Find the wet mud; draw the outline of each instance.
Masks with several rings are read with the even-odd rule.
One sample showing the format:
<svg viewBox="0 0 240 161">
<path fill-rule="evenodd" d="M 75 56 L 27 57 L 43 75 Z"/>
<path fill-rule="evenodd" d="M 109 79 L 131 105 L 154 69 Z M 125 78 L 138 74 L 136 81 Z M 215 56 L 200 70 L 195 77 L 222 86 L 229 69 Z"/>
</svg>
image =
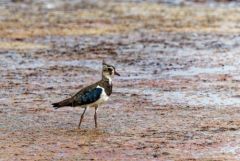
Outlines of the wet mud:
<svg viewBox="0 0 240 161">
<path fill-rule="evenodd" d="M 141 1 L 126 2 L 108 1 L 81 1 L 75 0 L 70 3 L 66 1 L 45 1 L 33 2 L 25 0 L 16 2 L 6 1 L 0 8 L 0 142 L 0 160 L 175 160 L 240 160 L 240 97 L 239 88 L 240 76 L 239 67 L 240 63 L 239 42 L 239 21 L 240 17 L 238 3 L 222 1 L 212 1 L 208 3 L 204 1 L 190 2 L 173 1 L 169 3 L 160 1 L 145 2 Z M 75 93 L 84 86 L 93 83 L 101 78 L 101 63 L 103 59 L 109 63 L 115 65 L 121 76 L 113 79 L 114 86 L 112 95 L 108 103 L 100 107 L 98 111 L 98 129 L 94 128 L 93 109 L 87 110 L 81 129 L 77 129 L 78 122 L 83 109 L 79 108 L 63 108 L 56 111 L 51 107 L 51 103 L 67 98 Z"/>
</svg>

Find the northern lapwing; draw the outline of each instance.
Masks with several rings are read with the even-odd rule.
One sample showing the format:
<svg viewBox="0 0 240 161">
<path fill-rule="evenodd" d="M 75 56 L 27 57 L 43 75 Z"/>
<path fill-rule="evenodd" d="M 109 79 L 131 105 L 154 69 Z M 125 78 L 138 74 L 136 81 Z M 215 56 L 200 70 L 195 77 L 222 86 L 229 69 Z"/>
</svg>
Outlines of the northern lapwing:
<svg viewBox="0 0 240 161">
<path fill-rule="evenodd" d="M 112 79 L 114 75 L 116 75 L 120 76 L 120 75 L 116 70 L 114 66 L 107 64 L 103 61 L 102 66 L 103 64 L 102 71 L 102 79 L 99 81 L 93 84 L 82 89 L 73 96 L 72 97 L 59 102 L 55 103 L 52 104 L 55 109 L 56 109 L 67 106 L 76 107 L 78 106 L 84 108 L 84 110 L 80 118 L 78 128 L 80 128 L 85 112 L 88 107 L 94 107 L 95 109 L 94 119 L 95 121 L 95 128 L 97 128 L 97 109 L 99 105 L 107 101 L 112 92 Z"/>
</svg>

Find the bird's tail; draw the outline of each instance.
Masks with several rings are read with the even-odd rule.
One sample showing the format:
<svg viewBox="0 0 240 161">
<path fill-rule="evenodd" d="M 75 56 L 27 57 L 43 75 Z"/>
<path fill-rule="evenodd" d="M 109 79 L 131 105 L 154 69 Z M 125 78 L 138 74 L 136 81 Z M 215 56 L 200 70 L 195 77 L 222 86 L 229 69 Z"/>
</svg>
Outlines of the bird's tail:
<svg viewBox="0 0 240 161">
<path fill-rule="evenodd" d="M 56 109 L 66 106 L 72 106 L 73 104 L 73 98 L 68 98 L 70 99 L 66 99 L 62 101 L 55 103 L 51 104 L 54 106 L 52 107 Z"/>
</svg>

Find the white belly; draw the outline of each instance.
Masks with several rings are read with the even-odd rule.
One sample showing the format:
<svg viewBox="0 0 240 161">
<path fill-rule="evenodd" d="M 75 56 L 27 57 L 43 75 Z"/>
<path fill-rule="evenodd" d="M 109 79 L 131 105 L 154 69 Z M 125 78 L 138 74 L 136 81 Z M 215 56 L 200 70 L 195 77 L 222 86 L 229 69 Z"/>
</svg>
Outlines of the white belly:
<svg viewBox="0 0 240 161">
<path fill-rule="evenodd" d="M 97 86 L 97 88 L 101 88 L 103 90 L 101 94 L 99 99 L 95 102 L 88 105 L 90 107 L 94 107 L 94 106 L 102 104 L 108 100 L 109 98 L 106 93 L 104 88 L 103 88 L 99 86 Z"/>
</svg>

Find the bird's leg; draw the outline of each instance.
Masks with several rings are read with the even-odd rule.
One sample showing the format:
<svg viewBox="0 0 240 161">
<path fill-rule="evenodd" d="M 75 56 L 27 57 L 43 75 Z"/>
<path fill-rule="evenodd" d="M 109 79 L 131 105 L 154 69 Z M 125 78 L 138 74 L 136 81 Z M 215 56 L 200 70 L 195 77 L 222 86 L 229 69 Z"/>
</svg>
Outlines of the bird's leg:
<svg viewBox="0 0 240 161">
<path fill-rule="evenodd" d="M 94 116 L 95 124 L 95 128 L 97 128 L 97 110 L 98 106 L 95 106 L 95 112 Z"/>
<path fill-rule="evenodd" d="M 88 107 L 85 107 L 83 112 L 80 118 L 80 122 L 79 123 L 78 128 L 80 128 L 84 115 L 87 108 Z"/>
</svg>

